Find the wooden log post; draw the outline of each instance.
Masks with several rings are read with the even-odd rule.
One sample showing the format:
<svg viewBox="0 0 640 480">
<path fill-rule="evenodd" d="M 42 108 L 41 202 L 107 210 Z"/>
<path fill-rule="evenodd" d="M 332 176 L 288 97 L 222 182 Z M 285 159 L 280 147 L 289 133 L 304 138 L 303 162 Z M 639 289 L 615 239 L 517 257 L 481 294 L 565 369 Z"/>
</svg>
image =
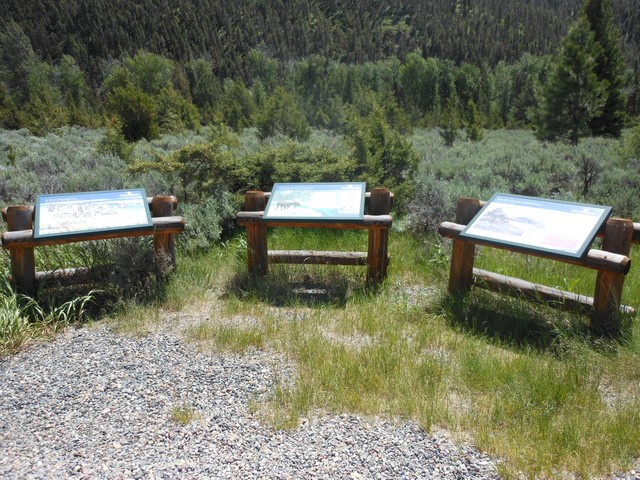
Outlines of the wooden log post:
<svg viewBox="0 0 640 480">
<path fill-rule="evenodd" d="M 176 264 L 175 247 L 175 239 L 173 233 L 160 233 L 156 231 L 154 234 L 154 248 L 156 260 L 156 266 L 157 272 L 162 278 L 162 274 L 166 268 L 175 268 Z M 174 207 L 177 203 L 175 197 L 171 196 L 154 196 L 151 202 L 151 213 L 154 218 L 165 217 L 169 217 L 173 216 Z"/>
<path fill-rule="evenodd" d="M 593 312 L 591 322 L 591 330 L 599 334 L 614 335 L 620 333 L 620 313 L 621 297 L 626 273 L 620 273 L 600 270 L 597 275 L 593 305 Z M 602 247 L 602 251 L 628 256 L 630 251 L 634 233 L 634 223 L 630 220 L 615 218 L 610 218 L 606 223 Z"/>
<path fill-rule="evenodd" d="M 266 275 L 268 271 L 267 229 L 265 225 L 259 221 L 253 221 L 246 224 L 247 236 L 248 264 L 248 273 L 256 275 Z M 245 200 L 244 211 L 257 212 L 264 211 L 266 206 L 266 200 L 265 193 L 261 191 L 248 191 L 245 195 Z"/>
<path fill-rule="evenodd" d="M 11 268 L 13 280 L 18 290 L 32 297 L 36 296 L 36 277 L 34 247 L 15 247 L 10 249 Z M 33 207 L 29 206 L 11 206 L 6 209 L 6 220 L 8 231 L 20 231 L 33 229 Z"/>
<path fill-rule="evenodd" d="M 456 237 L 453 242 L 451 264 L 449 282 L 449 292 L 452 294 L 461 294 L 463 295 L 469 291 L 473 283 L 473 272 L 475 252 L 475 244 Z M 471 198 L 460 198 L 457 202 L 455 223 L 465 225 L 469 223 L 481 208 L 480 200 Z"/>
<path fill-rule="evenodd" d="M 372 285 L 378 285 L 382 283 L 386 277 L 388 264 L 388 243 L 389 227 L 375 226 L 369 228 L 367 262 L 367 282 Z M 391 207 L 391 193 L 389 189 L 385 188 L 375 188 L 371 191 L 369 207 L 369 215 L 389 215 Z"/>
</svg>

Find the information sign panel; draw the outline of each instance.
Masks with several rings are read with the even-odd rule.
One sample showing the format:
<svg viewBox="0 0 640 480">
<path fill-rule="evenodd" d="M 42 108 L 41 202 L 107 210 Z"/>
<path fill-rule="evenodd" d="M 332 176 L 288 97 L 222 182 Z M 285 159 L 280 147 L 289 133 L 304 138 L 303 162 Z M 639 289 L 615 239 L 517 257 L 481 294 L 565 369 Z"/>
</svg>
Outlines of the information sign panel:
<svg viewBox="0 0 640 480">
<path fill-rule="evenodd" d="M 263 216 L 264 219 L 297 220 L 309 219 L 318 220 L 355 220 L 362 219 L 364 214 L 364 201 L 366 184 L 362 182 L 349 183 L 345 182 L 329 182 L 325 183 L 276 183 L 273 188 Z"/>
<path fill-rule="evenodd" d="M 36 200 L 34 237 L 38 238 L 90 234 L 103 231 L 126 231 L 140 229 L 152 226 L 152 222 L 147 200 L 144 189 L 107 191 L 97 192 L 85 192 L 45 195 L 38 195 Z"/>
<path fill-rule="evenodd" d="M 580 258 L 585 254 L 599 229 L 611 214 L 611 207 L 498 193 L 491 198 L 461 233 L 461 237 L 472 240 L 477 239 L 496 245 L 513 245 L 527 250 L 544 252 L 548 254 L 563 257 Z"/>
</svg>

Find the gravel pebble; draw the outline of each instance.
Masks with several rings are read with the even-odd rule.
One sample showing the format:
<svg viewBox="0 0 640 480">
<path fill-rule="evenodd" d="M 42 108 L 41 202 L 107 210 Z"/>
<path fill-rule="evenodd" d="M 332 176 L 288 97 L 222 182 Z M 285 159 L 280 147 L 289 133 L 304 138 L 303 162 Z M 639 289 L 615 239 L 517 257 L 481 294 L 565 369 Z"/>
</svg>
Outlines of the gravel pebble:
<svg viewBox="0 0 640 480">
<path fill-rule="evenodd" d="M 295 430 L 276 430 L 258 421 L 249 408 L 250 400 L 268 395 L 287 370 L 275 356 L 257 351 L 241 355 L 203 353 L 170 332 L 156 332 L 139 339 L 112 333 L 106 326 L 68 330 L 51 342 L 37 345 L 0 361 L 0 478 L 13 479 L 103 478 L 108 479 L 165 479 L 184 478 L 245 479 L 498 479 L 495 461 L 471 447 L 454 443 L 444 431 L 428 434 L 413 422 L 399 423 L 350 415 L 327 416 L 305 421 Z M 172 419 L 172 411 L 180 405 L 192 408 L 196 416 L 184 425 Z"/>
</svg>

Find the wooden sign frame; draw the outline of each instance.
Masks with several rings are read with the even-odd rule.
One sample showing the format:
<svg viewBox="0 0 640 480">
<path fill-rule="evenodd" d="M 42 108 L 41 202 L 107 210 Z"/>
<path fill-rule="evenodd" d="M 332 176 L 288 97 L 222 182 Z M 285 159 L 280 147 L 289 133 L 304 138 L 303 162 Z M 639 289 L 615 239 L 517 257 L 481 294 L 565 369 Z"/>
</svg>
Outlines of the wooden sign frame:
<svg viewBox="0 0 640 480">
<path fill-rule="evenodd" d="M 146 195 L 144 189 L 119 190 L 42 195 L 36 196 L 34 238 L 55 238 L 67 236 L 75 236 L 92 235 L 99 232 L 124 232 L 145 229 L 152 226 L 152 220 Z"/>
<path fill-rule="evenodd" d="M 317 183 L 276 183 L 273 188 L 263 215 L 264 220 L 287 220 L 298 221 L 302 220 L 325 221 L 348 220 L 362 220 L 364 215 L 366 182 L 319 182 Z"/>
<path fill-rule="evenodd" d="M 525 251 L 540 252 L 556 257 L 582 258 L 598 233 L 611 214 L 611 207 L 548 199 L 501 193 L 496 193 L 482 208 L 460 234 L 460 237 L 470 241 L 477 240 L 497 246 L 515 246 Z"/>
</svg>

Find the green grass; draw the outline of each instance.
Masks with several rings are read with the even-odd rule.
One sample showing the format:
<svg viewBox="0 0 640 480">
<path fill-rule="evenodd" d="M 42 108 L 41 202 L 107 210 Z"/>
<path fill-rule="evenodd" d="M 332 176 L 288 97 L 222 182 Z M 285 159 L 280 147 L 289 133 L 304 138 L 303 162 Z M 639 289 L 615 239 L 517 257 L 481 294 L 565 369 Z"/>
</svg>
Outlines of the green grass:
<svg viewBox="0 0 640 480">
<path fill-rule="evenodd" d="M 436 238 L 417 239 L 406 233 L 392 232 L 389 250 L 392 258 L 388 279 L 380 289 L 366 289 L 364 267 L 270 266 L 270 274 L 261 280 L 246 276 L 242 240 L 236 240 L 197 259 L 197 266 L 183 258 L 170 287 L 181 302 L 170 302 L 172 308 L 206 313 L 202 321 L 186 330 L 186 335 L 203 348 L 240 352 L 252 348 L 277 350 L 297 365 L 293 380 L 283 379 L 270 399 L 253 403 L 257 414 L 278 428 L 291 428 L 316 411 L 351 412 L 417 420 L 424 428 L 443 427 L 503 460 L 499 468 L 505 477 L 554 477 L 569 472 L 588 478 L 630 467 L 640 453 L 640 328 L 626 321 L 622 337 L 616 340 L 596 338 L 589 333 L 587 315 L 555 310 L 541 304 L 475 289 L 464 299 L 450 298 L 446 293 L 449 245 Z M 506 259 L 503 252 L 486 248 L 479 254 L 478 265 L 591 296 L 596 272 L 520 256 Z M 366 248 L 366 237 L 357 232 L 309 231 L 274 229 L 269 236 L 270 248 L 292 248 L 358 250 Z M 627 280 L 623 301 L 637 308 L 637 275 L 632 271 Z M 210 272 L 199 283 L 200 272 Z M 634 247 L 632 260 L 639 255 Z"/>
<path fill-rule="evenodd" d="M 194 406 L 188 403 L 179 403 L 181 404 L 174 405 L 171 410 L 170 417 L 172 421 L 181 425 L 187 425 L 192 422 L 198 418 L 198 414 Z"/>
<path fill-rule="evenodd" d="M 365 267 L 343 267 L 271 265 L 268 276 L 257 279 L 246 274 L 246 243 L 242 234 L 198 256 L 179 256 L 178 265 L 155 303 L 126 303 L 112 315 L 112 324 L 125 334 L 145 335 L 163 321 L 175 322 L 188 339 L 205 350 L 241 353 L 251 349 L 271 349 L 295 364 L 294 377 L 281 380 L 270 399 L 250 399 L 256 415 L 278 428 L 294 428 L 302 418 L 319 412 L 348 413 L 416 420 L 427 430 L 443 427 L 503 460 L 499 468 L 504 477 L 556 477 L 568 472 L 590 478 L 629 468 L 640 454 L 640 328 L 634 321 L 625 321 L 620 339 L 602 339 L 589 334 L 587 315 L 552 309 L 543 304 L 474 289 L 464 298 L 451 298 L 446 292 L 451 244 L 436 237 L 418 237 L 392 230 L 389 249 L 391 259 L 388 278 L 380 288 L 365 287 Z M 483 247 L 476 262 L 479 267 L 588 295 L 592 295 L 596 272 Z M 3 345 L 6 352 L 33 338 L 35 330 L 77 322 L 85 303 L 67 304 L 46 311 L 7 292 L 2 297 Z M 355 232 L 283 229 L 269 231 L 269 248 L 293 249 L 366 250 L 366 234 Z M 623 302 L 638 309 L 638 275 L 633 268 L 626 281 Z M 198 416 L 190 404 L 176 404 L 169 415 L 173 421 L 186 425 Z M 633 247 L 632 262 L 638 259 L 639 248 Z M 179 318 L 192 319 L 180 325 Z"/>
</svg>

